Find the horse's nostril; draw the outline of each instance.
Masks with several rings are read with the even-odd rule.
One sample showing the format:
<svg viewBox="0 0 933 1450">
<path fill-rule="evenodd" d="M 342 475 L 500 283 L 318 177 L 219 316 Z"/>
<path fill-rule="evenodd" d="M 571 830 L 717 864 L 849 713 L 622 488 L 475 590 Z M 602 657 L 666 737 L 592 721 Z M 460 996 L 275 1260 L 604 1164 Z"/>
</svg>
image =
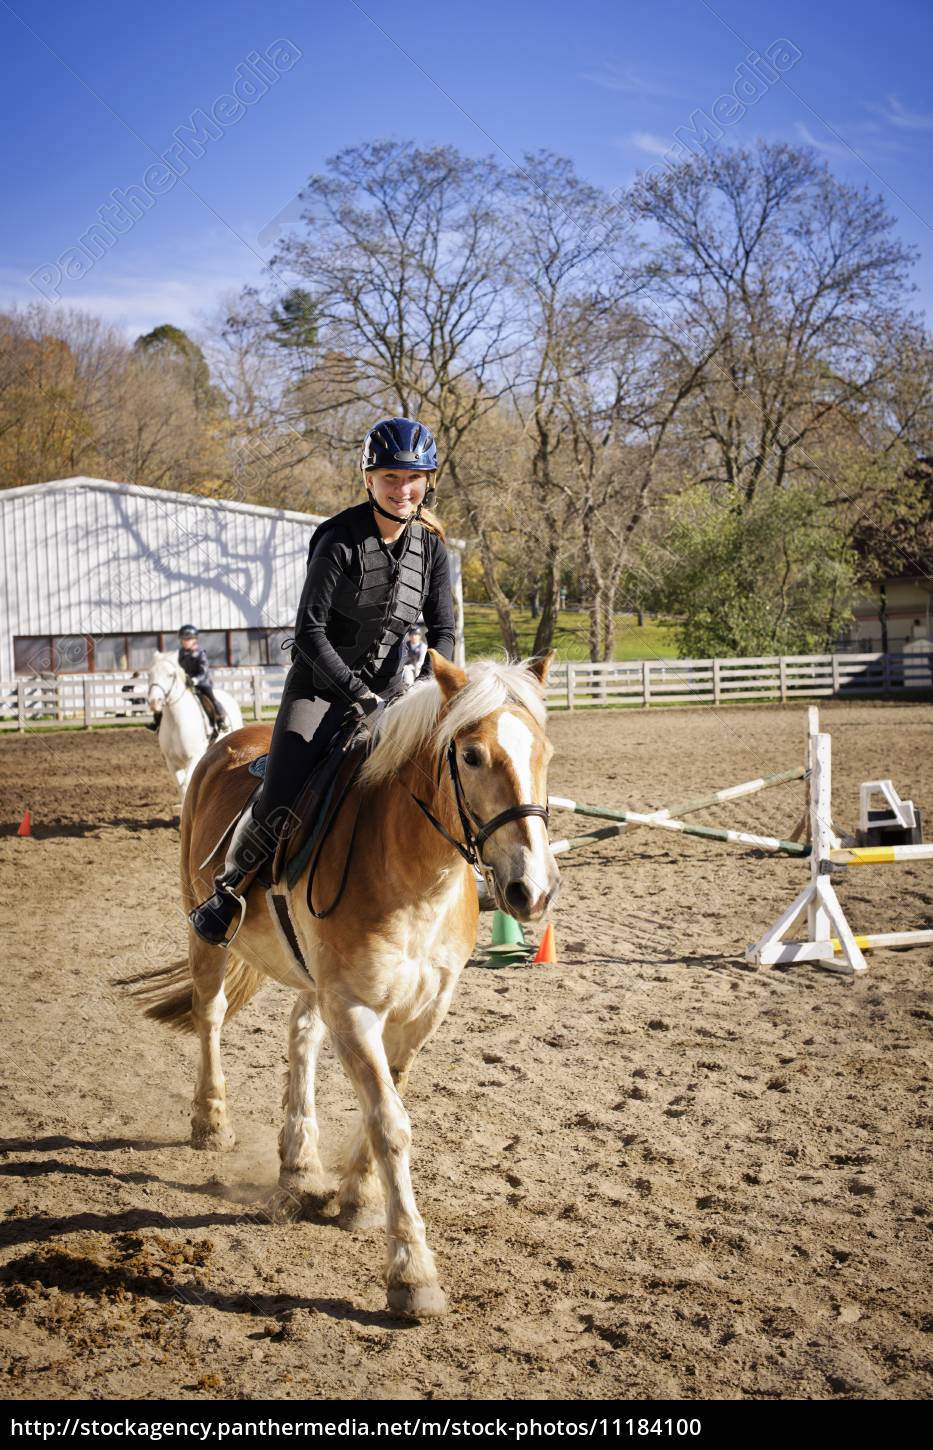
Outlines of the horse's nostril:
<svg viewBox="0 0 933 1450">
<path fill-rule="evenodd" d="M 509 883 L 504 893 L 507 904 L 516 911 L 527 912 L 530 907 L 531 901 L 530 894 L 522 881 L 517 880 Z"/>
</svg>

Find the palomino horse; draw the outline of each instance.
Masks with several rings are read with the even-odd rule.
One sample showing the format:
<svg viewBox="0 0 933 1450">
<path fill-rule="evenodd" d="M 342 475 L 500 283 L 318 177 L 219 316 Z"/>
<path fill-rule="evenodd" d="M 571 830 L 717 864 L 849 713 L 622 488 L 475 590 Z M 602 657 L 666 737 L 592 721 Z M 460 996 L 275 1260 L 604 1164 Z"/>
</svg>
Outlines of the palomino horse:
<svg viewBox="0 0 933 1450">
<path fill-rule="evenodd" d="M 156 652 L 148 673 L 148 702 L 150 710 L 163 712 L 159 732 L 159 744 L 169 772 L 179 789 L 183 801 L 195 767 L 210 743 L 211 735 L 204 711 L 193 688 L 189 687 L 188 677 L 174 655 Z M 227 725 L 220 735 L 225 736 L 242 727 L 242 716 L 239 706 L 230 694 L 219 689 L 214 692 L 227 716 Z"/>
<path fill-rule="evenodd" d="M 378 1205 L 380 1179 L 384 1191 L 388 1240 L 386 1276 L 390 1311 L 413 1318 L 443 1313 L 446 1306 L 409 1177 L 410 1123 L 401 1097 L 413 1060 L 445 1018 L 457 980 L 475 944 L 478 909 L 473 870 L 455 843 L 475 844 L 500 907 L 523 921 L 539 919 L 558 890 L 559 874 L 548 842 L 546 773 L 551 747 L 545 736 L 543 686 L 552 656 L 522 664 L 477 663 L 466 673 L 434 653 L 434 678 L 420 682 L 385 713 L 361 776 L 341 808 L 313 883 L 315 909 L 334 900 L 351 852 L 344 893 L 331 913 L 314 917 L 307 902 L 309 867 L 296 879 L 289 898 L 292 923 L 311 976 L 301 969 L 260 886 L 254 887 L 244 923 L 229 948 L 211 947 L 190 931 L 188 961 L 135 979 L 150 1003 L 148 1015 L 201 1037 L 201 1064 L 194 1100 L 191 1141 L 200 1148 L 232 1147 L 220 1057 L 220 1027 L 270 976 L 298 992 L 291 1023 L 278 1201 L 324 1208 L 344 1226 L 363 1226 Z M 182 894 L 187 908 L 209 893 L 212 853 L 254 784 L 246 765 L 268 748 L 271 726 L 257 723 L 211 747 L 194 773 L 181 818 Z M 314 1087 L 315 1062 L 327 1030 L 359 1101 L 363 1119 L 336 1190 L 327 1181 L 319 1154 Z"/>
</svg>

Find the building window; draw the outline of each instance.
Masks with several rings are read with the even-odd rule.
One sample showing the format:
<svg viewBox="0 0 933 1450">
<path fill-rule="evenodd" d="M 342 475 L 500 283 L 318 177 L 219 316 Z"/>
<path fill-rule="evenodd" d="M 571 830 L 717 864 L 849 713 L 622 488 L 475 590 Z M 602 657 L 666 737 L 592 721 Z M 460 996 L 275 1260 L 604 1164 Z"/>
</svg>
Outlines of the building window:
<svg viewBox="0 0 933 1450">
<path fill-rule="evenodd" d="M 54 638 L 54 668 L 56 673 L 88 672 L 91 667 L 91 642 L 89 637 L 81 635 L 74 635 Z"/>
<path fill-rule="evenodd" d="M 228 662 L 227 653 L 227 631 L 223 630 L 199 632 L 198 639 L 199 646 L 205 651 L 210 665 L 215 666 L 226 666 Z"/>
<path fill-rule="evenodd" d="M 127 637 L 122 635 L 108 635 L 95 638 L 94 645 L 94 667 L 96 671 L 125 671 L 128 667 Z"/>
<path fill-rule="evenodd" d="M 171 654 L 177 653 L 178 643 L 175 635 L 152 632 L 131 634 L 14 637 L 14 672 L 18 676 L 52 673 L 116 672 L 149 669 L 154 653 L 166 647 Z M 293 633 L 289 628 L 206 631 L 199 635 L 199 642 L 213 666 L 238 665 L 243 666 L 264 665 L 286 668 L 290 662 L 279 646 Z"/>
<path fill-rule="evenodd" d="M 158 634 L 132 634 L 127 636 L 128 646 L 128 656 L 127 669 L 148 669 L 151 663 L 153 655 L 160 649 L 160 638 Z"/>
<path fill-rule="evenodd" d="M 229 661 L 232 666 L 244 666 L 250 663 L 248 631 L 244 630 L 230 630 L 229 635 Z"/>
<path fill-rule="evenodd" d="M 281 666 L 289 664 L 289 660 L 284 657 L 280 647 L 283 640 L 291 637 L 292 631 L 288 629 L 277 629 L 254 628 L 245 630 L 233 630 L 229 631 L 230 643 L 230 664 L 246 667 L 257 666 Z"/>
<path fill-rule="evenodd" d="M 14 638 L 14 670 L 17 675 L 29 675 L 52 672 L 51 639 L 44 637 L 22 637 Z"/>
</svg>

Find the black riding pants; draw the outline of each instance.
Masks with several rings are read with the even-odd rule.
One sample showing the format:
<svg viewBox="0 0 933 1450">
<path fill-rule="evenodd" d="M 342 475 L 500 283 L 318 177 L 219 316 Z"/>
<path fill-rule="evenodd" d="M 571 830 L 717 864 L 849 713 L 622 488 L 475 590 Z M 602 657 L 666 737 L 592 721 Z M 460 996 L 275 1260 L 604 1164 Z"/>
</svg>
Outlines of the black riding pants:
<svg viewBox="0 0 933 1450">
<path fill-rule="evenodd" d="M 302 786 L 315 766 L 324 756 L 350 709 L 350 702 L 331 703 L 313 695 L 306 670 L 293 666 L 286 680 L 281 703 L 275 723 L 262 787 L 254 803 L 253 818 L 266 823 L 277 838 L 287 826 L 290 810 Z"/>
<path fill-rule="evenodd" d="M 226 719 L 226 714 L 214 694 L 212 685 L 196 685 L 195 688 L 198 693 L 208 699 L 213 706 L 217 719 Z"/>
</svg>

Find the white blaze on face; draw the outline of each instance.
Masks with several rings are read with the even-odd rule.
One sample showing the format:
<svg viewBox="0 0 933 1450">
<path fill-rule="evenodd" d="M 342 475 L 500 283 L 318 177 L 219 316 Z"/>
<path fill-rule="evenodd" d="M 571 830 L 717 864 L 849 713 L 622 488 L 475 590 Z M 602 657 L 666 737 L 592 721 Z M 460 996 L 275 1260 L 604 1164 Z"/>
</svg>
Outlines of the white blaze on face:
<svg viewBox="0 0 933 1450">
<path fill-rule="evenodd" d="M 528 725 L 517 716 L 504 710 L 498 717 L 497 733 L 498 742 L 512 764 L 518 787 L 518 799 L 521 804 L 545 804 L 536 801 L 533 793 L 532 764 L 533 734 Z M 530 833 L 531 845 L 528 874 L 542 884 L 550 879 L 550 851 L 546 822 L 540 816 L 531 816 L 524 819 Z"/>
</svg>

